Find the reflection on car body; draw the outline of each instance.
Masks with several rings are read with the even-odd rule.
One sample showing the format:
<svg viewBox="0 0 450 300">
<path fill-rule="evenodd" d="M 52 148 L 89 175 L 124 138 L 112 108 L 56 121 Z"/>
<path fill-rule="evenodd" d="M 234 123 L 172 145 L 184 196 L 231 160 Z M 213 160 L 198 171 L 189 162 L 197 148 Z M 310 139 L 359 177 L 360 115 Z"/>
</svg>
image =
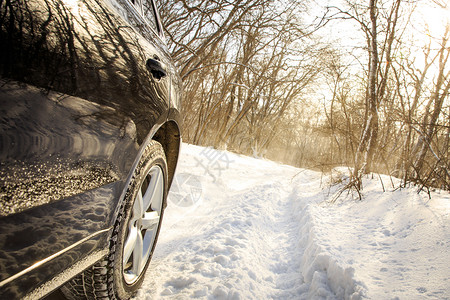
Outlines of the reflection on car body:
<svg viewBox="0 0 450 300">
<path fill-rule="evenodd" d="M 161 25 L 154 1 L 150 0 L 133 4 L 127 0 L 20 0 L 0 2 L 0 274 L 0 298 L 35 298 L 44 296 L 95 263 L 111 254 L 111 239 L 118 231 L 121 216 L 125 216 L 135 200 L 128 197 L 135 185 L 144 187 L 151 166 L 140 166 L 144 164 L 157 164 L 166 178 L 163 190 L 169 187 L 175 170 L 180 144 L 180 119 L 181 83 L 164 43 Z M 152 159 L 159 146 L 164 153 Z M 142 237 L 151 229 L 142 228 Z M 165 194 L 161 193 L 161 201 L 165 203 Z M 154 210 L 149 203 L 147 213 Z M 123 240 L 130 234 L 125 230 Z M 117 298 L 124 297 L 118 291 Z"/>
</svg>

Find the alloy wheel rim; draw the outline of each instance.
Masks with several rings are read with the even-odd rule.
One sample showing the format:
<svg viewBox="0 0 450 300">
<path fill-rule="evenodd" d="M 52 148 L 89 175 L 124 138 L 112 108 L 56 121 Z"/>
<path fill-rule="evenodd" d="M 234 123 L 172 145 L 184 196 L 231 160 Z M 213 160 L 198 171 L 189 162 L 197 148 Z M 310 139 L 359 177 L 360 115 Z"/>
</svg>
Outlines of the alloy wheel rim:
<svg viewBox="0 0 450 300">
<path fill-rule="evenodd" d="M 144 270 L 150 256 L 159 226 L 159 222 L 161 215 L 164 190 L 163 170 L 158 166 L 153 166 L 146 176 L 144 181 L 140 187 L 135 198 L 132 209 L 132 215 L 128 223 L 125 241 L 123 248 L 123 259 L 122 263 L 123 269 L 123 278 L 127 284 L 132 284 L 137 281 Z"/>
</svg>

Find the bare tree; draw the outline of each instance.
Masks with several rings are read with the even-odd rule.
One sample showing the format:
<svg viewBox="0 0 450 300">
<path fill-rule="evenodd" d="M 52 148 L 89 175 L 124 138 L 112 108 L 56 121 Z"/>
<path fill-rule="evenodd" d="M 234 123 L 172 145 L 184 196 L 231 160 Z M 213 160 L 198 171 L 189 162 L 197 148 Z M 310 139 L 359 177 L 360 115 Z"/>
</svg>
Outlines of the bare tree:
<svg viewBox="0 0 450 300">
<path fill-rule="evenodd" d="M 369 0 L 362 4 L 349 0 L 341 7 L 327 7 L 325 16 L 315 25 L 304 24 L 302 17 L 307 10 L 308 1 L 288 0 L 281 6 L 271 0 L 209 1 L 178 0 L 174 1 L 160 1 L 170 49 L 181 71 L 184 87 L 184 140 L 192 143 L 226 148 L 242 153 L 260 155 L 301 166 L 327 170 L 337 165 L 354 165 L 350 186 L 360 192 L 362 175 L 374 171 L 402 176 L 404 181 L 445 187 L 449 180 L 449 104 L 448 33 L 436 49 L 429 44 L 424 47 L 424 55 L 420 62 L 403 34 L 411 28 L 410 19 L 415 2 L 400 0 Z M 364 41 L 346 51 L 321 41 L 315 30 L 337 21 L 355 23 Z M 321 107 L 317 103 L 319 91 L 326 86 L 330 92 L 321 93 Z"/>
<path fill-rule="evenodd" d="M 223 1 L 172 1 L 160 4 L 171 8 L 162 10 L 168 14 L 164 16 L 166 29 L 174 34 L 168 36 L 172 53 L 180 68 L 185 88 L 185 140 L 198 144 L 233 148 L 245 153 L 263 152 L 269 147 L 280 130 L 282 117 L 301 96 L 320 70 L 320 48 L 315 47 L 316 42 L 310 36 L 310 32 L 303 26 L 300 17 L 305 8 L 304 4 L 294 0 L 286 1 L 284 6 L 277 5 L 273 1 L 253 0 L 242 0 L 233 2 Z"/>
<path fill-rule="evenodd" d="M 415 150 L 416 158 L 413 165 L 415 176 L 418 179 L 423 168 L 426 155 L 429 150 L 440 165 L 442 159 L 432 147 L 432 140 L 436 133 L 437 133 L 438 121 L 441 114 L 444 101 L 449 96 L 450 86 L 450 70 L 447 70 L 447 63 L 450 55 L 450 51 L 447 45 L 449 37 L 449 26 L 447 26 L 444 36 L 442 40 L 441 47 L 438 52 L 438 70 L 433 90 L 425 109 L 425 114 L 420 129 L 416 128 L 419 133 L 419 138 Z M 440 166 L 448 173 L 449 171 L 448 166 L 444 165 Z"/>
</svg>

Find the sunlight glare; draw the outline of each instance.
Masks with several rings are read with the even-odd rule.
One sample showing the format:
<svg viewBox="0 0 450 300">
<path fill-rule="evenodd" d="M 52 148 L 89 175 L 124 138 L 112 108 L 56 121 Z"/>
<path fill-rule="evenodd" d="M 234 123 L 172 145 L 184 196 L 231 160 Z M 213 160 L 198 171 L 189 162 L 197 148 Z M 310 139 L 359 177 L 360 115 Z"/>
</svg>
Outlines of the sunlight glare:
<svg viewBox="0 0 450 300">
<path fill-rule="evenodd" d="M 450 4 L 448 3 L 444 6 L 440 6 L 445 3 L 442 1 L 441 5 L 434 3 L 426 1 L 427 2 L 421 2 L 416 9 L 415 14 L 419 17 L 415 20 L 417 20 L 416 29 L 421 32 L 423 36 L 421 40 L 426 43 L 431 39 L 436 39 L 441 40 L 445 33 L 445 28 L 450 25 Z"/>
</svg>

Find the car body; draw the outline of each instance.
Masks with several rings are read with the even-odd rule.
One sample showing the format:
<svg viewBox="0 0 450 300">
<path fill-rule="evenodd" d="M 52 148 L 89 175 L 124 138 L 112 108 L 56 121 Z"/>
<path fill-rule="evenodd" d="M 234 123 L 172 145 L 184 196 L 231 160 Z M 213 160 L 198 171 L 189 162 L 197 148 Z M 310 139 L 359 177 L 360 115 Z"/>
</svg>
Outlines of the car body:
<svg viewBox="0 0 450 300">
<path fill-rule="evenodd" d="M 162 146 L 167 164 L 167 187 L 169 187 L 175 171 L 181 140 L 180 131 L 181 82 L 165 44 L 161 25 L 155 3 L 151 0 L 145 2 L 122 0 L 9 0 L 0 2 L 0 293 L 0 299 L 42 298 L 108 255 L 115 226 L 129 186 L 135 181 L 136 170 L 149 144 L 156 141 Z"/>
</svg>

